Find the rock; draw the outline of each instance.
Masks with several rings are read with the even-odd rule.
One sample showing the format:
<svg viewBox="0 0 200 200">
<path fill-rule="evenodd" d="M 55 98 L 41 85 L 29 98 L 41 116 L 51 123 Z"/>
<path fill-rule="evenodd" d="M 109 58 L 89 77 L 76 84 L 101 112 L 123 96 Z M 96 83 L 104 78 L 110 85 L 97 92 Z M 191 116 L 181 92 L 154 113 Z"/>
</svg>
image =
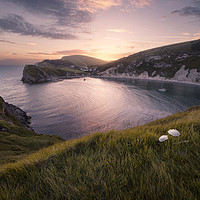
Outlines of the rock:
<svg viewBox="0 0 200 200">
<path fill-rule="evenodd" d="M 104 71 L 100 69 L 105 69 L 104 73 L 108 73 L 112 76 L 119 76 L 127 74 L 127 76 L 136 77 L 147 79 L 157 79 L 170 80 L 184 82 L 200 83 L 200 50 L 199 48 L 200 40 L 195 40 L 197 41 L 193 41 L 177 44 L 165 46 L 143 51 L 115 61 L 98 69 L 102 72 Z M 194 44 L 198 46 L 198 48 L 193 48 Z"/>
<path fill-rule="evenodd" d="M 9 131 L 5 128 L 0 128 L 0 132 L 6 132 Z"/>
<path fill-rule="evenodd" d="M 4 102 L 4 110 L 5 110 L 10 114 L 17 118 L 22 125 L 29 130 L 34 131 L 32 127 L 30 126 L 31 122 L 31 120 L 30 122 L 31 118 L 30 116 L 26 116 L 28 115 L 21 109 L 14 105 L 10 104 L 6 102 Z"/>
</svg>

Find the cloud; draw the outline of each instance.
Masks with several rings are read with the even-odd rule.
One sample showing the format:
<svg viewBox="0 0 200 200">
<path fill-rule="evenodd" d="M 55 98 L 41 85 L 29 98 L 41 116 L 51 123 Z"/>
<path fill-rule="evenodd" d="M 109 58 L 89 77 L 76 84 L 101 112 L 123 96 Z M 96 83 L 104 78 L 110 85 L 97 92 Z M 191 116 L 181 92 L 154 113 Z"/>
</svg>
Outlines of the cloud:
<svg viewBox="0 0 200 200">
<path fill-rule="evenodd" d="M 187 33 L 181 33 L 182 35 L 189 36 L 191 34 L 189 33 L 185 32 Z"/>
<path fill-rule="evenodd" d="M 35 59 L 1 59 L 0 62 L 0 66 L 22 66 L 28 64 L 33 64 L 40 61 L 41 60 Z"/>
<path fill-rule="evenodd" d="M 129 0 L 130 4 L 131 5 L 136 8 L 142 8 L 146 6 L 150 6 L 152 4 L 153 0 Z"/>
<path fill-rule="evenodd" d="M 198 32 L 194 34 L 194 38 L 192 39 L 200 39 L 200 32 Z"/>
<path fill-rule="evenodd" d="M 30 52 L 27 54 L 32 55 L 39 56 L 46 55 L 47 56 L 52 55 L 50 56 L 54 55 L 58 55 L 56 53 L 52 53 L 42 52 Z"/>
<path fill-rule="evenodd" d="M 56 39 L 77 39 L 77 37 L 71 34 L 65 33 L 60 32 L 62 31 L 56 30 L 52 31 L 47 28 L 31 24 L 25 21 L 24 18 L 18 15 L 10 15 L 6 17 L 0 19 L 0 28 L 2 31 L 16 33 L 21 35 L 30 36 L 37 36 L 45 38 Z"/>
<path fill-rule="evenodd" d="M 193 0 L 191 5 L 178 10 L 175 10 L 170 13 L 175 14 L 177 14 L 181 16 L 194 16 L 200 18 L 200 1 L 198 0 Z"/>
<path fill-rule="evenodd" d="M 11 41 L 5 40 L 0 40 L 1 44 L 2 43 L 14 44 L 18 44 L 16 43 Z"/>
<path fill-rule="evenodd" d="M 133 33 L 129 31 L 128 30 L 120 29 L 119 29 L 108 29 L 107 31 L 111 32 L 122 33 Z"/>
<path fill-rule="evenodd" d="M 81 0 L 72 0 L 74 1 L 66 0 L 33 0 L 2 0 L 2 1 L 11 3 L 24 8 L 27 11 L 33 14 L 38 15 L 48 15 L 52 17 L 53 17 L 57 24 L 63 25 L 71 27 L 77 26 L 83 23 L 83 24 L 86 23 L 91 22 L 92 18 L 91 14 L 88 10 L 80 9 L 82 4 L 83 4 Z"/>
<path fill-rule="evenodd" d="M 105 39 L 110 40 L 115 40 L 120 41 L 120 39 L 118 38 L 108 37 L 104 37 Z"/>
<path fill-rule="evenodd" d="M 154 0 L 72 0 L 39 0 L 3 0 L 1 1 L 8 2 L 21 6 L 27 10 L 32 13 L 46 14 L 55 16 L 59 20 L 63 18 L 66 20 L 66 17 L 72 18 L 72 22 L 73 21 L 78 19 L 80 23 L 83 22 L 89 21 L 91 20 L 91 16 L 90 14 L 95 12 L 98 10 L 106 10 L 110 8 L 111 7 L 116 7 L 121 6 L 125 7 L 129 6 L 136 8 L 141 8 L 146 6 L 150 6 Z"/>
<path fill-rule="evenodd" d="M 194 36 L 200 36 L 200 32 L 196 33 L 195 32 Z"/>
<path fill-rule="evenodd" d="M 154 0 L 72 0 L 18 0 L 0 0 L 0 4 L 5 3 L 8 7 L 13 8 L 10 10 L 16 14 L 11 14 L 0 19 L 0 31 L 16 33 L 20 35 L 30 36 L 34 36 L 53 39 L 76 39 L 79 32 L 80 33 L 88 33 L 88 25 L 95 19 L 95 15 L 100 11 L 106 10 L 112 7 L 118 7 L 125 10 L 129 9 L 141 8 L 145 6 L 150 6 Z M 24 19 L 28 19 L 38 24 L 36 25 Z M 19 8 L 23 9 L 23 11 L 19 13 Z"/>
<path fill-rule="evenodd" d="M 52 55 L 50 56 L 55 55 L 74 55 L 79 54 L 77 55 L 82 54 L 80 55 L 84 54 L 88 54 L 89 53 L 85 51 L 80 49 L 76 49 L 74 50 L 69 50 L 61 51 L 57 51 L 52 53 L 42 52 L 31 52 L 27 54 L 32 55 L 38 55 L 36 56 L 45 55 Z"/>
<path fill-rule="evenodd" d="M 122 0 L 79 0 L 79 3 L 80 9 L 83 9 L 88 11 L 92 13 L 96 12 L 98 10 L 106 10 L 110 8 L 111 7 L 116 7 L 122 5 Z"/>
<path fill-rule="evenodd" d="M 36 46 L 38 44 L 34 43 L 27 43 L 27 45 L 32 46 Z"/>
</svg>

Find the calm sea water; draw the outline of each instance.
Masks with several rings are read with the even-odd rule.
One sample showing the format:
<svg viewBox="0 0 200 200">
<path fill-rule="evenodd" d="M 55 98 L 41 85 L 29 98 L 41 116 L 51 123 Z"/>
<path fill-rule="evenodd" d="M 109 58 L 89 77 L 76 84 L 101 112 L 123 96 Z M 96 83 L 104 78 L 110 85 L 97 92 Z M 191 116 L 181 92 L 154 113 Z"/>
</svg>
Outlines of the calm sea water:
<svg viewBox="0 0 200 200">
<path fill-rule="evenodd" d="M 200 105 L 200 86 L 172 83 L 164 83 L 164 88 L 167 88 L 166 92 L 161 92 L 158 90 L 161 86 L 161 82 L 140 80 L 110 80 L 94 78 L 86 78 L 86 82 L 81 79 L 72 79 L 56 82 L 33 85 L 30 86 L 22 83 L 21 80 L 23 67 L 0 67 L 0 95 L 8 102 L 16 105 L 28 113 L 32 118 L 32 125 L 36 132 L 46 134 L 55 134 L 67 139 L 77 138 L 87 134 L 114 129 L 119 130 L 139 125 L 185 110 L 189 107 L 196 105 Z"/>
</svg>

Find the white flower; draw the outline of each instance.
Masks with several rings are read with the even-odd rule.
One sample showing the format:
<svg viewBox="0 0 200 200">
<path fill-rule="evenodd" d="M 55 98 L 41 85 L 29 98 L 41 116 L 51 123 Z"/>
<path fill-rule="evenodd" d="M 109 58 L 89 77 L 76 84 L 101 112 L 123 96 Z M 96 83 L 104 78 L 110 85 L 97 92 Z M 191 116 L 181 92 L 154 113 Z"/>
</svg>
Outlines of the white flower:
<svg viewBox="0 0 200 200">
<path fill-rule="evenodd" d="M 170 129 L 168 132 L 170 135 L 178 137 L 179 135 L 180 137 L 180 132 L 175 129 Z"/>
<path fill-rule="evenodd" d="M 162 142 L 168 139 L 168 135 L 162 135 L 159 139 L 160 142 Z"/>
</svg>

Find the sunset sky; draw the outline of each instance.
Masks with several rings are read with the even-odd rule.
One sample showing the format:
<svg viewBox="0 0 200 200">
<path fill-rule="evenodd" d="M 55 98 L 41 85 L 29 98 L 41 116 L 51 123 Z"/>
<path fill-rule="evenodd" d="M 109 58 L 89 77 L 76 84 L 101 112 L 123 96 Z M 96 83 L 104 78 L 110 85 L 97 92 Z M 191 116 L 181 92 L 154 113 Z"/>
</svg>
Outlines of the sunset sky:
<svg viewBox="0 0 200 200">
<path fill-rule="evenodd" d="M 187 41 L 200 38 L 200 0 L 0 0 L 0 65 L 18 65 L 32 63 L 45 59 L 58 59 L 65 55 L 82 54 L 91 56 L 107 60 L 114 60 L 137 52 L 143 50 L 151 48 L 179 42 Z"/>
</svg>

